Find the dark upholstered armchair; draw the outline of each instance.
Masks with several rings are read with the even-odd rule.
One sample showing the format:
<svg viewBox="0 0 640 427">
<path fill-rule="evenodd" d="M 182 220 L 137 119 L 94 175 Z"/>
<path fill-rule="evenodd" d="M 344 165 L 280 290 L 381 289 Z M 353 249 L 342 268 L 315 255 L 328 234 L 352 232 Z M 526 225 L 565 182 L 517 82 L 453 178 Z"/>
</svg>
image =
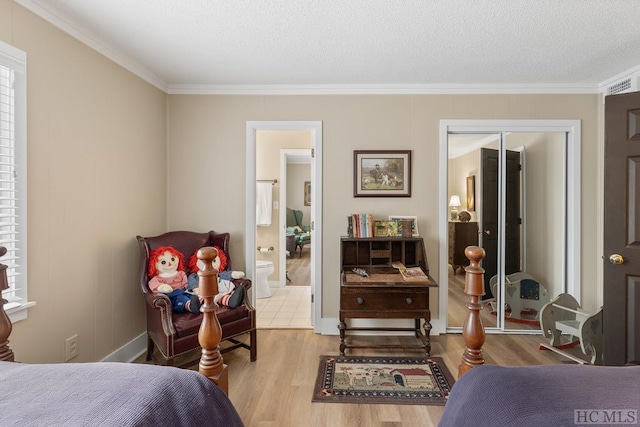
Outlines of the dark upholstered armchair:
<svg viewBox="0 0 640 427">
<path fill-rule="evenodd" d="M 173 365 L 175 358 L 199 350 L 198 334 L 202 319 L 202 313 L 176 312 L 172 311 L 171 301 L 164 294 L 151 292 L 148 285 L 149 279 L 147 271 L 150 253 L 154 249 L 161 246 L 172 246 L 185 255 L 185 261 L 200 248 L 208 246 L 216 246 L 222 249 L 227 256 L 227 269 L 231 270 L 232 265 L 229 250 L 230 233 L 217 233 L 213 231 L 202 233 L 186 231 L 174 231 L 153 237 L 145 237 L 137 236 L 140 252 L 139 280 L 146 302 L 148 340 L 147 359 L 165 365 Z M 250 350 L 250 360 L 255 362 L 257 355 L 257 342 L 255 309 L 250 303 L 247 290 L 251 287 L 250 279 L 236 279 L 234 284 L 245 287 L 244 303 L 236 308 L 221 306 L 217 308 L 216 312 L 222 330 L 221 353 L 240 347 Z M 249 334 L 249 345 L 236 338 L 243 334 Z M 154 349 L 156 345 L 161 357 L 157 358 Z M 224 341 L 229 341 L 231 345 L 223 346 Z"/>
<path fill-rule="evenodd" d="M 309 226 L 302 225 L 303 211 L 286 208 L 286 232 L 294 234 L 295 236 L 296 249 L 300 247 L 300 254 L 301 256 L 304 245 L 311 243 L 311 227 Z"/>
</svg>

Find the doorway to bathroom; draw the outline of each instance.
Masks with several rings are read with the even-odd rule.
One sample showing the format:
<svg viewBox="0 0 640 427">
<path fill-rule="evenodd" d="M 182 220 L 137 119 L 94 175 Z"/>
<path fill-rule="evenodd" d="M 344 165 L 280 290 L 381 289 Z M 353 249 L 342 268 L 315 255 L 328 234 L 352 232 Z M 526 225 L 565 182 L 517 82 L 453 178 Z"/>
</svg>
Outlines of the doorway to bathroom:
<svg viewBox="0 0 640 427">
<path fill-rule="evenodd" d="M 311 185 L 312 137 L 310 131 L 257 131 L 256 174 L 257 178 L 273 175 L 276 165 L 270 161 L 279 150 L 279 176 L 277 185 L 273 186 L 274 199 L 280 208 L 273 211 L 278 213 L 279 219 L 275 237 L 279 242 L 279 246 L 272 256 L 263 250 L 257 254 L 259 263 L 264 264 L 264 259 L 272 259 L 279 266 L 277 275 L 274 271 L 268 281 L 269 293 L 265 295 L 258 292 L 256 304 L 257 322 L 258 329 L 273 329 L 277 328 L 298 329 L 310 329 L 313 325 L 311 317 L 311 262 L 313 250 L 311 243 Z M 270 232 L 257 223 L 256 238 L 259 244 L 266 239 Z M 260 279 L 259 264 L 256 278 Z M 301 146 L 306 148 L 292 148 Z"/>
<path fill-rule="evenodd" d="M 321 236 L 321 122 L 247 122 L 247 242 L 246 257 L 248 265 L 253 265 L 254 291 L 251 296 L 257 312 L 257 325 L 259 329 L 272 328 L 310 328 L 319 329 L 321 295 L 320 278 L 321 239 L 314 236 Z M 270 188 L 270 218 L 266 221 L 263 215 L 265 208 L 262 192 L 266 188 Z M 266 275 L 267 285 L 261 280 Z"/>
</svg>

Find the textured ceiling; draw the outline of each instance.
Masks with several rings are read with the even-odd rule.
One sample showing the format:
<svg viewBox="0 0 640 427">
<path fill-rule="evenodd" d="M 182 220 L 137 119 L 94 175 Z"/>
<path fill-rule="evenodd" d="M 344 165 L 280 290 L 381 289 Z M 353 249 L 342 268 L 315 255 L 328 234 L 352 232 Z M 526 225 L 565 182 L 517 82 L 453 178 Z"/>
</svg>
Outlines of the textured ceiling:
<svg viewBox="0 0 640 427">
<path fill-rule="evenodd" d="M 532 85 L 585 88 L 597 88 L 598 84 L 640 64 L 640 1 L 630 0 L 348 0 L 15 0 L 61 27 L 92 42 L 111 57 L 168 87 L 207 86 L 225 87 L 277 85 L 336 86 L 347 85 L 380 86 Z"/>
</svg>

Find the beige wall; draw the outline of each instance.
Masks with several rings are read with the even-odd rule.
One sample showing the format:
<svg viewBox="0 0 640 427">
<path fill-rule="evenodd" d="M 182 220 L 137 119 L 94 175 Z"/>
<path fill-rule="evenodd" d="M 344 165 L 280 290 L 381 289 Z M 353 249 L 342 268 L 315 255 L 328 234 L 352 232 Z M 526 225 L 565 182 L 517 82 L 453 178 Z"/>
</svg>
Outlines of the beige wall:
<svg viewBox="0 0 640 427">
<path fill-rule="evenodd" d="M 512 133 L 507 136 L 507 149 L 524 147 L 525 171 L 525 184 L 526 210 L 525 214 L 526 246 L 526 271 L 534 276 L 549 292 L 549 296 L 553 298 L 563 291 L 563 285 L 565 281 L 565 264 L 562 260 L 565 249 L 565 243 L 562 237 L 565 233 L 565 199 L 562 187 L 566 170 L 564 152 L 565 135 L 561 133 L 535 134 L 524 134 Z"/>
<path fill-rule="evenodd" d="M 447 200 L 448 202 L 453 194 L 459 195 L 462 206 L 458 207 L 458 212 L 465 210 L 469 212 L 471 216 L 471 221 L 478 221 L 478 205 L 481 200 L 479 199 L 480 195 L 480 186 L 481 182 L 480 171 L 480 150 L 477 149 L 453 159 L 449 159 L 448 166 L 448 195 Z M 474 211 L 468 210 L 466 199 L 467 194 L 466 179 L 470 176 L 476 176 L 476 191 L 475 195 L 476 203 Z"/>
<path fill-rule="evenodd" d="M 439 119 L 582 119 L 582 171 L 588 171 L 596 168 L 596 146 L 598 95 L 583 94 L 578 95 L 399 95 L 359 96 L 207 96 L 170 95 L 169 100 L 169 152 L 176 152 L 180 148 L 181 158 L 191 151 L 200 151 L 207 157 L 218 151 L 230 160 L 220 167 L 227 178 L 224 186 L 217 186 L 211 194 L 215 200 L 227 200 L 233 196 L 239 202 L 233 206 L 233 214 L 225 214 L 223 209 L 214 210 L 209 201 L 193 202 L 192 206 L 203 216 L 213 217 L 217 228 L 230 230 L 234 237 L 234 249 L 240 257 L 243 252 L 245 177 L 231 171 L 244 169 L 246 121 L 276 120 L 323 120 L 323 214 L 322 316 L 333 318 L 338 317 L 339 281 L 339 238 L 345 233 L 347 215 L 357 212 L 371 212 L 376 218 L 385 218 L 389 215 L 418 215 L 420 233 L 424 238 L 432 276 L 438 277 L 438 252 L 439 124 Z M 353 198 L 353 150 L 359 149 L 412 149 L 412 198 Z M 596 174 L 582 173 L 582 277 L 595 277 L 597 261 L 596 234 Z M 188 181 L 206 181 L 207 173 L 199 168 L 192 168 L 193 176 L 187 177 L 179 162 L 169 162 L 168 220 L 170 228 L 187 227 L 191 222 L 180 207 L 182 196 L 177 190 Z M 595 304 L 595 281 L 584 283 L 584 302 L 587 309 Z M 433 316 L 437 316 L 437 289 L 432 294 Z"/>
<path fill-rule="evenodd" d="M 166 98 L 165 94 L 11 1 L 0 0 L 0 40 L 27 52 L 28 102 L 28 297 L 38 304 L 29 310 L 27 319 L 16 323 L 10 341 L 17 360 L 25 362 L 63 362 L 65 338 L 78 334 L 79 356 L 73 360 L 79 362 L 100 360 L 146 330 L 144 303 L 137 282 L 138 251 L 135 234 L 151 235 L 165 230 L 166 158 L 165 146 Z"/>
</svg>

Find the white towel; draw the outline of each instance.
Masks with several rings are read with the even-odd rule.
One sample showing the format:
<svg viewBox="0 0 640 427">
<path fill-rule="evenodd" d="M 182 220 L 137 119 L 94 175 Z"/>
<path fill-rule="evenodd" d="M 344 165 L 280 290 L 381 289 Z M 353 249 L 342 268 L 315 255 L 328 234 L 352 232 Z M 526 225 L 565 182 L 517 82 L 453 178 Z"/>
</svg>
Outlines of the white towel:
<svg viewBox="0 0 640 427">
<path fill-rule="evenodd" d="M 269 182 L 258 182 L 256 185 L 256 226 L 271 226 L 272 204 L 272 184 Z"/>
</svg>

